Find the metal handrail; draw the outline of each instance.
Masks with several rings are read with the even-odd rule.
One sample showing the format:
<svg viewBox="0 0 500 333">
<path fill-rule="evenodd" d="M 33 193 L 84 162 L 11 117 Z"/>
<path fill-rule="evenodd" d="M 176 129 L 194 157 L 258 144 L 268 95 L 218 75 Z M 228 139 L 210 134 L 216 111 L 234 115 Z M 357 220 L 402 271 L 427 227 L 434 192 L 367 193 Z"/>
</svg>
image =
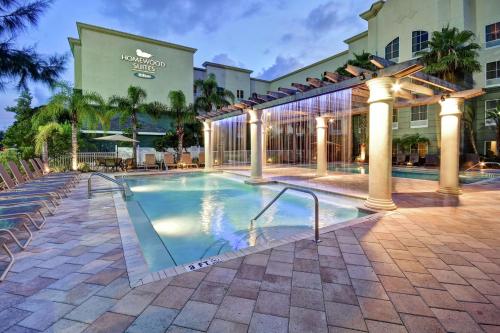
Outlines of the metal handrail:
<svg viewBox="0 0 500 333">
<path fill-rule="evenodd" d="M 104 174 L 99 172 L 93 172 L 88 179 L 88 196 L 89 200 L 91 198 L 92 190 L 92 186 L 91 181 L 93 176 L 98 176 L 104 179 L 112 182 L 119 186 L 119 188 L 111 188 L 99 189 L 95 192 L 112 191 L 118 190 L 122 191 L 122 194 L 124 198 L 126 195 L 126 190 L 124 185 L 120 182 L 115 179 Z"/>
<path fill-rule="evenodd" d="M 315 211 L 315 242 L 318 243 L 320 242 L 319 235 L 319 202 L 317 197 L 315 193 L 309 190 L 295 187 L 285 187 L 275 198 L 262 209 L 260 213 L 255 216 L 251 221 L 252 224 L 254 222 L 269 208 L 288 190 L 293 190 L 309 194 L 313 197 L 315 204 L 314 213 Z"/>
<path fill-rule="evenodd" d="M 475 164 L 471 167 L 465 170 L 466 172 L 470 170 L 475 168 L 477 166 L 487 166 L 489 164 L 495 165 L 499 165 L 500 167 L 500 163 L 496 162 L 485 162 L 483 161 Z"/>
</svg>

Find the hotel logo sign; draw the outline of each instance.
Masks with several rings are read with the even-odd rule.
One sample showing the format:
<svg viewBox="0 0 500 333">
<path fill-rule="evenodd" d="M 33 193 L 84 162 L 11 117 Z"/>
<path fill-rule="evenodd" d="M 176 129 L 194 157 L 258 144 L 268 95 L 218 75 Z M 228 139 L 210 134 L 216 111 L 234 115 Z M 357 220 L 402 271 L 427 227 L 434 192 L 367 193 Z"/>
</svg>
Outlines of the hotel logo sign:
<svg viewBox="0 0 500 333">
<path fill-rule="evenodd" d="M 158 69 L 165 68 L 167 64 L 163 61 L 154 59 L 153 55 L 144 51 L 140 49 L 136 49 L 136 55 L 131 55 L 121 54 L 121 60 L 132 64 L 131 70 L 136 72 L 133 74 L 137 77 L 147 79 L 154 79 L 156 73 Z"/>
</svg>

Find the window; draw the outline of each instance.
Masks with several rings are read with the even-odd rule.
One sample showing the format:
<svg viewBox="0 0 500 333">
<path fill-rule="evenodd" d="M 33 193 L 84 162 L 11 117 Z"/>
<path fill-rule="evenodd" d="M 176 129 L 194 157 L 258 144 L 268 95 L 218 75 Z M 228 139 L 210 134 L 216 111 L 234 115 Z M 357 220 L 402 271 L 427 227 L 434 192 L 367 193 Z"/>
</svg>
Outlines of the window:
<svg viewBox="0 0 500 333">
<path fill-rule="evenodd" d="M 428 143 L 419 143 L 411 146 L 411 154 L 419 153 L 418 154 L 418 155 L 420 158 L 424 158 L 428 153 Z"/>
<path fill-rule="evenodd" d="M 412 52 L 415 54 L 417 52 L 424 50 L 428 47 L 428 40 L 429 36 L 427 31 L 413 31 L 412 34 Z"/>
<path fill-rule="evenodd" d="M 497 62 L 491 62 L 486 64 L 486 78 L 487 80 L 491 80 L 495 79 L 500 78 L 500 61 L 495 61 Z"/>
<path fill-rule="evenodd" d="M 494 100 L 489 100 L 485 101 L 485 126 L 495 126 L 495 122 L 487 117 L 488 111 L 492 111 L 496 110 L 497 106 L 500 105 L 500 99 L 496 99 Z"/>
<path fill-rule="evenodd" d="M 197 86 L 195 85 L 193 85 L 193 92 L 196 96 L 197 92 Z"/>
<path fill-rule="evenodd" d="M 486 35 L 486 47 L 497 46 L 495 45 L 500 45 L 500 22 L 496 22 L 498 23 L 491 24 L 486 26 L 486 32 L 485 37 Z"/>
<path fill-rule="evenodd" d="M 392 41 L 385 47 L 385 58 L 388 60 L 397 60 L 398 57 L 399 59 L 399 36 Z"/>
<path fill-rule="evenodd" d="M 424 105 L 420 106 L 415 106 L 411 108 L 411 116 L 410 127 L 413 128 L 417 128 L 428 127 L 428 114 L 427 105 Z"/>
<path fill-rule="evenodd" d="M 392 120 L 392 129 L 398 129 L 398 109 L 394 109 L 393 111 Z"/>
<path fill-rule="evenodd" d="M 497 156 L 497 142 L 495 141 L 485 141 L 485 147 L 484 154 L 487 156 L 492 156 L 490 155 Z"/>
<path fill-rule="evenodd" d="M 244 97 L 244 91 L 242 90 L 238 90 L 236 91 L 237 95 L 238 100 L 239 99 L 243 99 Z"/>
</svg>

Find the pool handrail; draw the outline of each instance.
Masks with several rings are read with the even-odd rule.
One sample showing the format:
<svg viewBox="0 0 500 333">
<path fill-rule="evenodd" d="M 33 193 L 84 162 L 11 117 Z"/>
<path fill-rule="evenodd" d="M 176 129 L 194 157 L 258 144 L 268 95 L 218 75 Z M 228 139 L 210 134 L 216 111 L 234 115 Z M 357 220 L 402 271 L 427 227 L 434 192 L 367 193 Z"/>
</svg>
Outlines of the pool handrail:
<svg viewBox="0 0 500 333">
<path fill-rule="evenodd" d="M 92 172 L 88 179 L 88 198 L 90 199 L 93 192 L 97 193 L 117 191 L 121 191 L 124 198 L 126 197 L 126 190 L 124 184 L 115 179 L 104 174 L 100 172 Z M 91 181 L 93 176 L 98 176 L 104 179 L 114 183 L 119 186 L 118 188 L 114 187 L 110 188 L 101 188 L 93 190 L 92 191 L 92 186 Z"/>
<path fill-rule="evenodd" d="M 315 242 L 318 243 L 320 242 L 319 235 L 319 201 L 316 195 L 313 191 L 297 187 L 293 187 L 287 186 L 282 190 L 270 201 L 250 222 L 253 223 L 265 212 L 288 190 L 293 190 L 304 193 L 309 194 L 313 197 L 315 205 L 314 211 L 315 213 Z"/>
</svg>

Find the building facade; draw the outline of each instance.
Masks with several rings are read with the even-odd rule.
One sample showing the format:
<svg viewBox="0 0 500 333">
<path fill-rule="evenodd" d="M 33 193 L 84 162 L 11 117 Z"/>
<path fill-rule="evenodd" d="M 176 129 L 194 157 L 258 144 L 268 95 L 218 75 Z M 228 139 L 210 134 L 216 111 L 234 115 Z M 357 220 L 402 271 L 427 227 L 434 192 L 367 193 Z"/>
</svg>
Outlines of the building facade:
<svg viewBox="0 0 500 333">
<path fill-rule="evenodd" d="M 369 9 L 359 15 L 368 22 L 368 29 L 346 40 L 347 50 L 272 80 L 253 79 L 251 70 L 207 62 L 203 63 L 202 68 L 193 67 L 193 57 L 195 49 L 80 23 L 77 23 L 79 39 L 69 39 L 75 62 L 75 87 L 85 90 L 97 91 L 106 97 L 115 94 L 124 94 L 129 85 L 140 85 L 146 89 L 149 99 L 168 103 L 167 97 L 170 90 L 182 90 L 190 103 L 200 93 L 192 87 L 195 80 L 204 78 L 211 73 L 215 74 L 219 85 L 233 92 L 237 99 L 249 98 L 253 93 L 264 94 L 269 90 L 276 90 L 280 87 L 289 87 L 293 83 L 306 84 L 307 77 L 319 77 L 324 71 L 334 71 L 358 54 L 366 52 L 397 62 L 407 61 L 416 57 L 416 52 L 426 49 L 432 33 L 447 25 L 475 32 L 476 42 L 482 46 L 479 55 L 482 71 L 473 75 L 471 84 L 476 88 L 485 88 L 486 94 L 470 102 L 465 106 L 475 109 L 475 143 L 480 154 L 496 153 L 496 126 L 486 119 L 486 110 L 500 105 L 500 0 L 389 0 L 374 2 Z M 413 148 L 422 154 L 435 153 L 440 149 L 439 105 L 425 106 L 399 109 L 393 116 L 393 134 L 396 138 L 418 133 L 430 142 Z M 143 134 L 162 135 L 166 127 L 157 125 Z M 461 135 L 464 139 L 463 146 L 470 146 L 467 135 Z M 359 123 L 353 119 L 353 124 Z"/>
</svg>

